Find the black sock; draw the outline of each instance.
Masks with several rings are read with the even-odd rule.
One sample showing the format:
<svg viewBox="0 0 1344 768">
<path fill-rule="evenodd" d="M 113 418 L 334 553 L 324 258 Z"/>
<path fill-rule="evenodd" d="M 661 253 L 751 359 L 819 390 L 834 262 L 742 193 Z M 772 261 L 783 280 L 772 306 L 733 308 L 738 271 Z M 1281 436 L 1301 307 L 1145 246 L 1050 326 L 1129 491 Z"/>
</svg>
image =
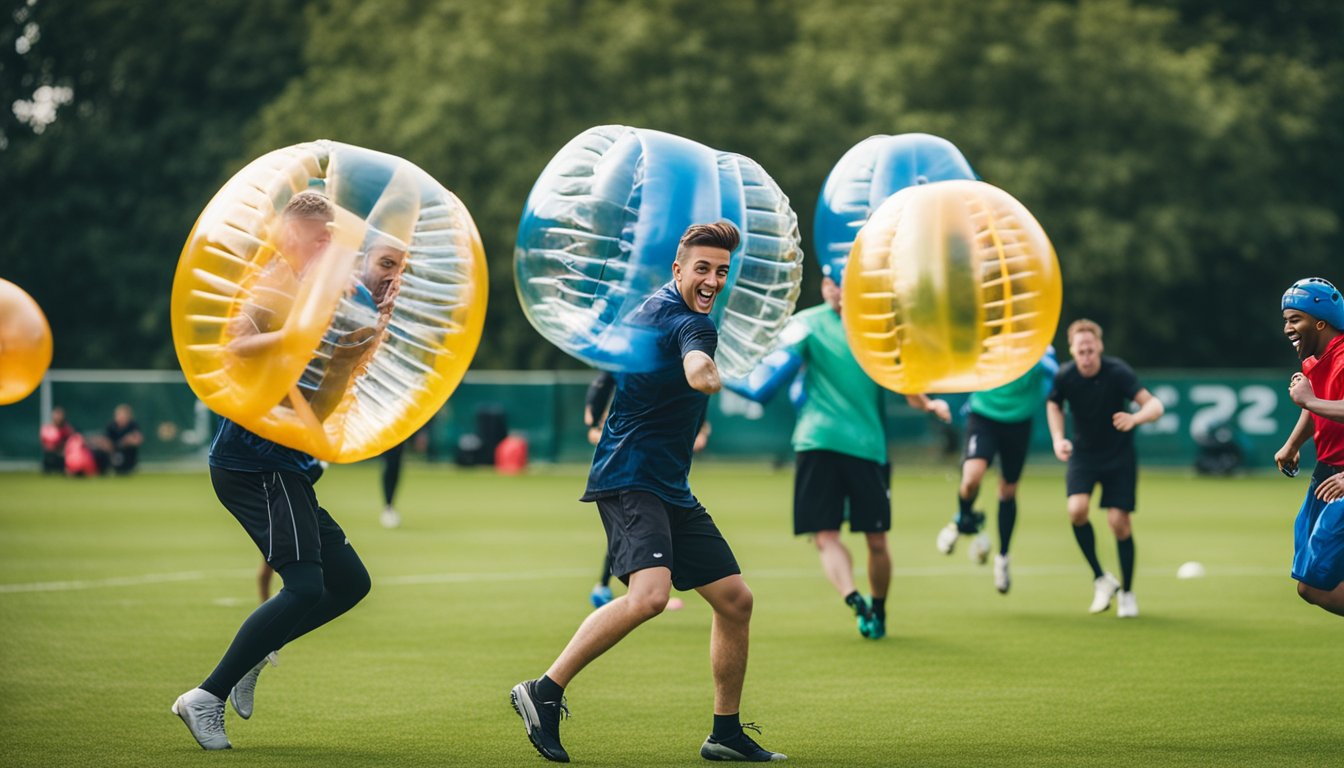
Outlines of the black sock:
<svg viewBox="0 0 1344 768">
<path fill-rule="evenodd" d="M 863 606 L 863 599 L 859 592 L 856 590 L 845 596 L 844 601 L 846 605 L 857 611 L 861 611 Z"/>
<path fill-rule="evenodd" d="M 998 528 L 1000 540 L 1000 547 L 999 554 L 1007 556 L 1017 516 L 1016 498 L 1000 499 L 998 513 Z"/>
<path fill-rule="evenodd" d="M 957 518 L 957 522 L 960 523 L 964 520 L 968 520 L 971 518 L 973 511 L 974 498 L 963 498 L 958 495 L 958 505 L 959 509 Z"/>
<path fill-rule="evenodd" d="M 1132 591 L 1132 584 L 1135 567 L 1135 545 L 1132 536 L 1128 539 L 1118 540 L 1117 545 L 1122 575 L 1122 590 L 1127 591 Z"/>
<path fill-rule="evenodd" d="M 556 683 L 547 676 L 544 675 L 536 681 L 535 691 L 539 698 L 544 702 L 553 702 L 560 701 L 564 693 L 564 688 Z"/>
<path fill-rule="evenodd" d="M 725 715 L 713 714 L 713 738 L 717 741 L 723 741 L 734 737 L 740 735 L 742 731 L 739 717 L 739 713 Z"/>
<path fill-rule="evenodd" d="M 295 627 L 299 625 L 320 601 L 323 594 L 323 580 L 322 567 L 312 562 L 295 562 L 284 566 L 281 572 L 283 587 L 277 594 L 254 610 L 244 622 L 221 660 L 200 687 L 221 699 L 225 698 L 233 687 L 249 670 L 270 653 L 281 648 Z"/>
<path fill-rule="evenodd" d="M 1073 532 L 1078 544 L 1094 573 L 1094 578 L 1100 578 L 1103 574 L 1096 552 L 1094 531 L 1089 521 L 1083 524 L 1073 526 Z"/>
<path fill-rule="evenodd" d="M 885 621 L 885 597 L 873 597 L 871 600 L 871 606 L 873 614 L 876 618 Z"/>
</svg>

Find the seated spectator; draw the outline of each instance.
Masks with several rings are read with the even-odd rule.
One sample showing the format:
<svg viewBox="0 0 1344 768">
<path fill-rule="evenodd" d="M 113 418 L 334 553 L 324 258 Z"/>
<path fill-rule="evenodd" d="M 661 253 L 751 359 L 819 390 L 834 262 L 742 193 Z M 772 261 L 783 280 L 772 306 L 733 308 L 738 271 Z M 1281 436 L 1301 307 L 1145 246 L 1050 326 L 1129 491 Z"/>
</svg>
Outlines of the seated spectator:
<svg viewBox="0 0 1344 768">
<path fill-rule="evenodd" d="M 110 461 L 110 469 L 117 474 L 127 474 L 133 471 L 138 462 L 138 448 L 143 442 L 143 436 L 133 417 L 133 411 L 128 404 L 120 404 L 115 408 L 113 421 L 107 425 L 105 432 Z"/>
<path fill-rule="evenodd" d="M 39 435 L 43 453 L 42 468 L 43 474 L 64 472 L 65 464 L 65 446 L 70 437 L 75 434 L 75 430 L 67 420 L 63 407 L 56 406 L 51 410 L 50 423 L 41 426 Z"/>
</svg>

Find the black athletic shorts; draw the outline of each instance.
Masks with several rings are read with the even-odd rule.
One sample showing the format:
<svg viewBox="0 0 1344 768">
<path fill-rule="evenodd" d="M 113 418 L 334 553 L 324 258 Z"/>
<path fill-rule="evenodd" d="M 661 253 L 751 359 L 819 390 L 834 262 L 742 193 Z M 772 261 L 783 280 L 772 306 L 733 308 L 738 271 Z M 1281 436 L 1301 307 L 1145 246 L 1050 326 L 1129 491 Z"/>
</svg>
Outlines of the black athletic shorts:
<svg viewBox="0 0 1344 768">
<path fill-rule="evenodd" d="M 666 567 L 671 570 L 673 587 L 683 591 L 706 585 L 725 577 L 742 573 L 728 544 L 703 506 L 684 508 L 669 504 L 653 493 L 636 490 L 624 490 L 595 499 L 606 532 L 612 573 L 628 586 L 630 573 L 653 567 Z"/>
<path fill-rule="evenodd" d="M 996 454 L 1002 457 L 1001 471 L 1004 482 L 1012 484 L 1019 482 L 1027 456 L 1032 428 L 1032 419 L 1015 422 L 1002 422 L 971 412 L 966 420 L 967 438 L 964 459 L 983 459 L 991 466 Z"/>
<path fill-rule="evenodd" d="M 891 523 L 890 486 L 890 464 L 882 464 L 827 450 L 810 450 L 797 452 L 794 497 L 794 534 L 799 535 L 840 529 L 844 521 L 847 499 L 849 528 L 853 532 L 886 532 Z"/>
<path fill-rule="evenodd" d="M 218 498 L 238 521 L 257 545 L 267 563 L 277 570 L 290 563 L 298 561 L 322 563 L 322 549 L 347 544 L 348 540 L 344 532 L 327 511 L 318 505 L 310 475 L 291 472 L 243 472 L 212 467 L 210 471 L 212 483 Z"/>
<path fill-rule="evenodd" d="M 1116 508 L 1129 512 L 1135 512 L 1137 479 L 1137 460 L 1134 452 L 1124 452 L 1118 456 L 1100 460 L 1075 454 L 1069 460 L 1066 478 L 1066 495 L 1091 494 L 1096 484 L 1101 483 L 1100 508 Z"/>
</svg>

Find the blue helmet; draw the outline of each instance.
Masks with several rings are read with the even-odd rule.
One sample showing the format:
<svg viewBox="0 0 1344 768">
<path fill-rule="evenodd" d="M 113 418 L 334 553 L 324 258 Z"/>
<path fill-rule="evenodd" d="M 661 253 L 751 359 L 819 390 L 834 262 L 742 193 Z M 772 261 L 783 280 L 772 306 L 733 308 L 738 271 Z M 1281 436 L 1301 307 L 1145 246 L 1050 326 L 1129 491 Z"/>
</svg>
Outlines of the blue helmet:
<svg viewBox="0 0 1344 768">
<path fill-rule="evenodd" d="M 1294 309 L 1326 322 L 1338 330 L 1344 330 L 1344 302 L 1339 291 L 1328 281 L 1322 278 L 1312 277 L 1298 280 L 1283 293 L 1281 309 Z"/>
</svg>

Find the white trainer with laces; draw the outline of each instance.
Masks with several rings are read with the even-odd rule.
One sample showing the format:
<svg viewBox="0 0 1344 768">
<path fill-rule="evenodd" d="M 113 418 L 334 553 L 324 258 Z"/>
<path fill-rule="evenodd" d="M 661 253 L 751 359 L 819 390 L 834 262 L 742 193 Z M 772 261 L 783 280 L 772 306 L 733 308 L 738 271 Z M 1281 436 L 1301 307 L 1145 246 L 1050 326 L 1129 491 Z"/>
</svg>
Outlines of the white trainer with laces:
<svg viewBox="0 0 1344 768">
<path fill-rule="evenodd" d="M 1117 617 L 1122 618 L 1128 618 L 1137 617 L 1139 614 L 1136 597 L 1132 591 L 1120 591 L 1118 595 L 1117 610 Z"/>
<path fill-rule="evenodd" d="M 1103 612 L 1109 609 L 1112 599 L 1120 588 L 1120 583 L 1114 576 L 1108 573 L 1102 575 L 1094 580 L 1094 598 L 1088 611 L 1094 614 Z"/>
<path fill-rule="evenodd" d="M 389 506 L 384 508 L 380 515 L 380 522 L 383 527 L 387 529 L 394 529 L 399 527 L 401 523 L 401 518 L 398 512 L 393 507 Z"/>
<path fill-rule="evenodd" d="M 940 530 L 936 538 L 936 547 L 942 554 L 949 555 L 952 553 L 958 538 L 960 534 L 955 523 L 948 523 L 945 527 Z"/>
<path fill-rule="evenodd" d="M 995 554 L 993 566 L 994 574 L 994 583 L 998 592 L 1005 594 L 1009 591 L 1011 583 L 1009 568 L 1009 555 Z"/>
<path fill-rule="evenodd" d="M 181 718 L 201 747 L 207 750 L 231 749 L 231 745 L 224 730 L 224 700 L 200 688 L 195 688 L 178 697 L 172 707 L 172 712 Z"/>
</svg>

